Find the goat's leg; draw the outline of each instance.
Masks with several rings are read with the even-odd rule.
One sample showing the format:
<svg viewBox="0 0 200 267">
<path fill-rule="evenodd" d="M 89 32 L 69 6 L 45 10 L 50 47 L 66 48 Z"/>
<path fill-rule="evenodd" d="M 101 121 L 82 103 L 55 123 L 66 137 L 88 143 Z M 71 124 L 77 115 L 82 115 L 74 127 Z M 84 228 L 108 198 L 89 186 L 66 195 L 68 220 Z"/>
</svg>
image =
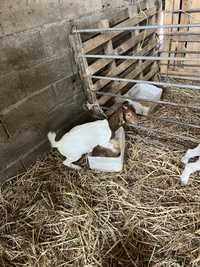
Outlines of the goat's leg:
<svg viewBox="0 0 200 267">
<path fill-rule="evenodd" d="M 79 170 L 82 168 L 79 166 L 74 164 L 70 161 L 67 159 L 63 161 L 63 164 L 68 167 L 74 169 Z"/>
<path fill-rule="evenodd" d="M 187 164 L 189 160 L 190 159 L 194 157 L 195 157 L 199 156 L 200 158 L 200 145 L 197 146 L 197 147 L 193 149 L 189 149 L 186 153 L 184 157 L 181 159 L 182 163 Z"/>
<path fill-rule="evenodd" d="M 183 185 L 187 185 L 190 175 L 198 171 L 200 171 L 200 158 L 199 160 L 195 161 L 197 162 L 191 163 L 186 164 L 185 168 L 180 178 L 181 180 L 181 184 Z"/>
</svg>

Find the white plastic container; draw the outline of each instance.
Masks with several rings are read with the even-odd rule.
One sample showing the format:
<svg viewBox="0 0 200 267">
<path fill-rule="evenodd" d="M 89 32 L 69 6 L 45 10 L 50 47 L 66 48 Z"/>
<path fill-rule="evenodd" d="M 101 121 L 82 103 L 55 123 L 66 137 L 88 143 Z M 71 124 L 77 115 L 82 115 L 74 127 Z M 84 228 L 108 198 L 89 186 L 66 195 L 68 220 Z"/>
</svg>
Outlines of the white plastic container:
<svg viewBox="0 0 200 267">
<path fill-rule="evenodd" d="M 135 85 L 123 96 L 127 96 L 131 98 L 140 98 L 150 100 L 159 101 L 161 98 L 163 90 L 160 88 L 150 84 L 144 83 L 139 83 Z M 158 105 L 154 103 L 147 103 L 137 102 L 130 100 L 127 101 L 135 108 L 137 114 L 144 115 L 144 116 L 149 115 L 149 113 L 153 111 L 153 109 Z"/>
<path fill-rule="evenodd" d="M 115 136 L 119 141 L 120 149 L 121 153 L 120 154 L 118 157 L 95 157 L 90 154 L 87 156 L 90 169 L 107 172 L 118 172 L 122 171 L 123 167 L 124 160 L 125 144 L 125 133 L 123 127 L 120 127 L 116 132 Z"/>
</svg>

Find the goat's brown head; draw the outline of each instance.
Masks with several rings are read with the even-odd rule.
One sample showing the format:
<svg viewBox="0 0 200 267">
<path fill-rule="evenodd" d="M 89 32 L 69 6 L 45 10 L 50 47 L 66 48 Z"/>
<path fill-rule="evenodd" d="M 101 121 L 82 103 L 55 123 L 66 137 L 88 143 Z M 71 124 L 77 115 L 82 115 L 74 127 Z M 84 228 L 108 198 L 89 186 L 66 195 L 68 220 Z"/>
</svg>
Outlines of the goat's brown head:
<svg viewBox="0 0 200 267">
<path fill-rule="evenodd" d="M 123 115 L 123 123 L 122 125 L 126 123 L 134 123 L 138 122 L 138 117 L 134 108 L 135 107 L 133 107 L 127 102 L 125 102 L 122 107 L 123 113 L 122 111 Z"/>
<path fill-rule="evenodd" d="M 121 107 L 110 116 L 108 120 L 110 128 L 111 128 L 112 132 L 114 132 L 120 127 L 127 123 L 136 123 L 138 120 L 138 118 L 134 109 L 128 102 L 125 102 Z"/>
</svg>

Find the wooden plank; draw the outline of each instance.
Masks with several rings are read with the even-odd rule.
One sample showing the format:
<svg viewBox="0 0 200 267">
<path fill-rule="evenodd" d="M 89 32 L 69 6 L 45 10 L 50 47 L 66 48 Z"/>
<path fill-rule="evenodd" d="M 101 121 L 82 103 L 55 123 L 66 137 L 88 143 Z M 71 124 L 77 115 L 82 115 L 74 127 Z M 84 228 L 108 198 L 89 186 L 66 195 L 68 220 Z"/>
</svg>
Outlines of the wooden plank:
<svg viewBox="0 0 200 267">
<path fill-rule="evenodd" d="M 96 97 L 96 95 L 92 89 L 93 89 L 93 82 L 90 76 L 86 74 L 87 64 L 87 60 L 79 57 L 79 53 L 83 53 L 83 51 L 81 39 L 80 34 L 76 34 L 78 35 L 70 35 L 70 42 L 75 55 L 75 59 L 80 69 L 80 75 L 81 77 L 84 81 L 84 90 L 87 96 L 87 99 L 89 103 L 93 104 L 95 103 L 96 104 L 94 107 L 94 112 L 97 114 L 104 114 L 102 109 L 101 108 L 98 104 Z"/>
<path fill-rule="evenodd" d="M 173 11 L 173 0 L 168 0 L 166 1 L 165 2 L 165 11 L 167 11 L 168 12 L 164 12 L 164 24 L 172 24 L 172 15 L 173 14 L 169 13 Z M 165 37 L 164 35 L 163 42 L 163 46 L 164 46 L 163 50 L 167 51 L 171 50 L 170 43 L 170 39 Z M 165 66 L 161 66 L 161 68 L 160 68 L 162 73 L 167 73 L 168 67 L 168 61 L 160 61 L 165 64 Z M 169 56 L 168 52 L 165 52 L 160 55 L 163 57 L 167 57 Z M 167 29 L 166 32 L 170 33 L 171 31 L 171 29 Z M 162 34 L 162 31 L 161 32 Z"/>
<path fill-rule="evenodd" d="M 155 32 L 153 31 L 155 30 L 151 30 L 147 32 L 145 31 L 142 32 L 135 37 L 134 40 L 131 38 L 127 40 L 127 41 L 123 43 L 113 50 L 113 54 L 122 54 L 126 52 L 133 47 L 139 42 L 148 37 Z M 110 59 L 99 59 L 97 60 L 87 68 L 87 73 L 93 74 L 113 61 Z"/>
<path fill-rule="evenodd" d="M 92 14 L 89 16 L 83 16 L 75 20 L 73 20 L 73 25 L 76 25 L 77 29 L 82 28 L 93 28 L 93 27 L 97 28 L 98 26 L 99 21 L 105 19 L 109 18 L 109 20 L 111 27 L 113 27 L 117 24 L 129 18 L 128 14 L 128 10 L 127 7 L 120 9 L 112 8 L 112 7 L 105 10 L 103 11 L 105 12 L 100 12 Z M 95 33 L 92 33 L 88 34 L 81 34 L 82 43 L 92 38 L 97 34 Z"/>
<path fill-rule="evenodd" d="M 126 74 L 125 78 L 130 79 L 135 79 L 139 74 L 153 63 L 153 61 L 146 61 L 146 62 L 141 65 L 141 66 L 139 65 L 132 71 L 127 75 Z M 112 83 L 109 89 L 110 89 L 109 92 L 112 93 L 117 93 L 122 89 L 129 83 L 127 82 L 121 82 L 116 83 Z M 104 105 L 108 100 L 112 98 L 113 97 L 107 96 L 101 96 L 98 101 L 100 105 Z"/>
<path fill-rule="evenodd" d="M 114 52 L 112 41 L 112 40 L 113 39 L 109 40 L 106 44 L 104 48 L 104 51 L 105 55 L 113 54 Z M 110 67 L 111 76 L 114 71 L 115 71 L 116 67 L 116 63 L 115 59 L 112 59 Z M 101 21 L 101 23 L 100 27 L 104 27 L 107 28 L 111 25 L 109 25 L 109 21 L 108 20 L 105 20 Z"/>
<path fill-rule="evenodd" d="M 170 50 L 174 50 L 175 52 L 174 54 L 170 53 L 170 56 L 174 57 L 172 56 L 176 57 L 176 53 L 178 44 L 177 42 L 172 42 L 172 40 L 170 40 Z M 173 14 L 171 14 L 172 18 L 172 23 L 175 24 L 179 24 L 179 20 L 180 14 L 171 13 Z M 173 0 L 173 10 L 180 8 L 180 0 Z M 172 34 L 176 34 L 178 30 L 177 29 L 173 29 L 171 32 Z M 170 67 L 169 61 L 168 60 L 168 70 Z"/>
<path fill-rule="evenodd" d="M 120 32 L 111 32 L 113 33 L 105 34 L 101 34 L 83 43 L 83 49 L 85 53 L 87 53 L 92 50 L 108 41 L 113 38 L 120 34 Z M 155 8 L 151 8 L 153 9 L 147 10 L 144 14 L 144 12 L 139 13 L 138 15 L 131 19 L 130 19 L 118 24 L 116 27 L 122 27 L 133 26 L 141 22 L 149 17 L 150 17 L 157 13 L 156 9 Z"/>
<path fill-rule="evenodd" d="M 152 67 L 150 72 L 149 72 L 144 76 L 144 80 L 148 81 L 148 80 L 152 79 L 152 77 L 156 75 L 159 71 L 159 68 L 157 64 L 156 65 Z"/>
<path fill-rule="evenodd" d="M 179 70 L 175 70 L 177 71 L 170 70 L 168 71 L 168 75 L 173 75 L 180 76 L 178 75 L 183 76 L 190 76 L 192 81 L 192 77 L 200 77 L 200 71 L 194 70 L 196 71 L 192 70 L 187 70 L 181 69 Z M 161 74 L 163 74 L 162 72 Z"/>
<path fill-rule="evenodd" d="M 196 50 L 200 51 L 200 42 L 189 42 L 188 41 L 186 50 Z M 200 22 L 200 14 L 196 13 L 190 16 L 190 22 L 192 23 L 196 23 Z M 200 1 L 198 0 L 192 0 L 194 1 L 190 1 L 190 8 L 194 9 L 199 8 L 200 8 Z M 200 59 L 200 54 L 196 55 L 191 55 L 191 57 L 190 56 L 186 55 L 187 59 L 188 57 L 190 58 L 192 57 L 193 58 Z M 190 29 L 191 34 L 192 33 L 196 33 L 200 31 L 199 30 L 198 27 L 197 29 Z M 195 73 L 195 69 L 194 67 L 194 71 Z"/>
<path fill-rule="evenodd" d="M 200 33 L 195 35 L 190 34 L 192 35 L 184 35 L 172 36 L 170 37 L 173 42 L 190 42 L 194 43 L 195 42 L 199 43 L 200 41 Z M 179 49 L 181 49 L 183 48 L 180 46 L 178 46 L 182 48 Z"/>
<path fill-rule="evenodd" d="M 188 24 L 190 23 L 189 18 L 189 14 L 188 14 L 184 12 L 180 14 L 180 24 Z M 181 40 L 177 39 L 178 43 L 177 51 L 181 50 L 186 47 L 186 42 L 188 41 L 184 40 L 186 41 L 181 41 L 182 39 Z M 182 0 L 182 4 L 181 8 L 183 11 L 187 11 L 185 10 L 189 9 L 189 1 L 187 0 Z M 181 28 L 183 29 L 179 29 L 179 32 L 188 32 L 188 29 L 186 28 Z M 173 37 L 172 40 L 174 40 Z"/>
<path fill-rule="evenodd" d="M 129 67 L 137 61 L 138 60 L 125 60 L 119 65 L 117 67 L 113 75 L 117 76 L 123 72 Z M 157 45 L 156 41 L 153 41 L 143 48 L 137 55 L 144 55 L 150 51 Z M 101 89 L 103 87 L 107 85 L 110 81 L 106 80 L 98 80 L 94 85 L 94 90 L 97 91 Z M 111 75 L 110 74 L 108 71 L 107 76 Z"/>
</svg>

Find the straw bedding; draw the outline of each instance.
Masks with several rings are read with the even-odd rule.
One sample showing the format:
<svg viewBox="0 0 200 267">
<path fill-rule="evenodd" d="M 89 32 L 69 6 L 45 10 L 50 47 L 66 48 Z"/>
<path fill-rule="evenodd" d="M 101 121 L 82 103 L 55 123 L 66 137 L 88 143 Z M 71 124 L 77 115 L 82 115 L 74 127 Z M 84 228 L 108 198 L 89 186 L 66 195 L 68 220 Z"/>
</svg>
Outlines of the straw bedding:
<svg viewBox="0 0 200 267">
<path fill-rule="evenodd" d="M 179 161 L 186 149 L 183 145 L 146 136 L 133 131 L 127 131 L 126 161 L 123 172 L 115 174 L 103 173 L 96 173 L 87 169 L 85 159 L 80 163 L 85 167 L 79 172 L 70 170 L 62 165 L 61 159 L 57 152 L 52 152 L 45 160 L 36 162 L 34 166 L 25 173 L 6 182 L 1 186 L 0 197 L 0 266 L 55 267 L 67 266 L 94 267 L 98 266 L 149 267 L 167 267 L 200 266 L 200 180 L 197 175 L 192 177 L 188 186 L 180 187 L 179 177 L 183 167 Z"/>
</svg>

